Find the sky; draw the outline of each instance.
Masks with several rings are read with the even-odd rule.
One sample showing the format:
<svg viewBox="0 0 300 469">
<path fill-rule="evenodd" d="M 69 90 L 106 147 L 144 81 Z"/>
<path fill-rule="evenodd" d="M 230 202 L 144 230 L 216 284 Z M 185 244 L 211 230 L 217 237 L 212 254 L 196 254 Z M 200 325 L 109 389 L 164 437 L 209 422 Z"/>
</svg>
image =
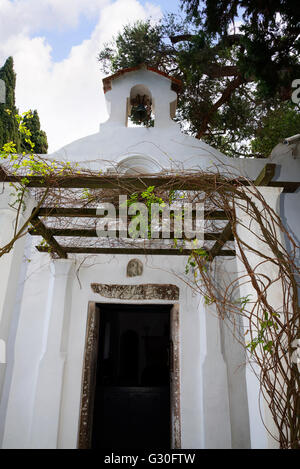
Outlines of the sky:
<svg viewBox="0 0 300 469">
<path fill-rule="evenodd" d="M 8 57 L 13 56 L 15 70 L 17 74 L 16 103 L 20 112 L 37 109 L 40 117 L 42 129 L 47 133 L 50 153 L 75 140 L 98 131 L 100 123 L 107 119 L 107 115 L 102 87 L 103 74 L 100 70 L 97 55 L 103 44 L 114 36 L 127 23 L 151 17 L 153 22 L 158 21 L 165 12 L 179 12 L 180 0 L 0 0 L 0 67 Z"/>
</svg>

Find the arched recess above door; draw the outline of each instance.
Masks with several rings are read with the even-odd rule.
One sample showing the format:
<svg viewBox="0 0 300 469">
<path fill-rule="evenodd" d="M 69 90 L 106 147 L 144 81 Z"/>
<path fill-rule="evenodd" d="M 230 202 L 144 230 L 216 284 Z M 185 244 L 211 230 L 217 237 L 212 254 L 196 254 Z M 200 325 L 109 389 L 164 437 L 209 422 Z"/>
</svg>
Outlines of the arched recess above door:
<svg viewBox="0 0 300 469">
<path fill-rule="evenodd" d="M 163 167 L 154 159 L 150 157 L 142 155 L 135 155 L 125 158 L 118 163 L 117 170 L 118 172 L 124 174 L 143 174 L 150 173 L 150 174 L 159 172 L 163 171 Z"/>
</svg>

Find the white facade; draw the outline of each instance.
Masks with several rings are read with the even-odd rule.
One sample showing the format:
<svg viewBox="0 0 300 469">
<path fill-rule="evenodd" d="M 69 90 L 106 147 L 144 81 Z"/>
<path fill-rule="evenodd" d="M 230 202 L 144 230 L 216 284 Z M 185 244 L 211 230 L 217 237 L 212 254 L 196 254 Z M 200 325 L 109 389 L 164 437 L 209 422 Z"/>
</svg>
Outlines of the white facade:
<svg viewBox="0 0 300 469">
<path fill-rule="evenodd" d="M 102 303 L 124 301 L 102 297 L 91 289 L 91 283 L 118 284 L 173 284 L 179 287 L 179 305 L 181 437 L 182 448 L 266 448 L 274 446 L 259 417 L 258 388 L 255 377 L 243 366 L 245 362 L 244 351 L 233 339 L 227 327 L 217 319 L 213 306 L 204 305 L 203 299 L 183 282 L 186 258 L 182 256 L 134 256 L 142 261 L 144 268 L 142 276 L 130 278 L 126 276 L 127 265 L 133 256 L 121 255 L 70 256 L 67 260 L 51 260 L 49 254 L 37 252 L 33 238 L 29 236 L 25 240 L 18 241 L 12 253 L 0 259 L 1 282 L 0 287 L 0 338 L 6 342 L 6 364 L 1 364 L 0 441 L 3 448 L 77 448 L 87 316 L 89 302 Z M 207 144 L 181 133 L 179 127 L 172 119 L 176 94 L 171 88 L 171 79 L 145 68 L 126 73 L 111 81 L 112 88 L 106 94 L 110 117 L 97 134 L 75 141 L 49 157 L 71 161 L 77 161 L 93 169 L 105 170 L 117 166 L 121 172 L 159 172 L 170 169 L 223 169 L 230 165 L 236 173 L 255 179 L 266 164 L 266 160 L 231 160 Z M 150 90 L 155 109 L 155 124 L 153 128 L 127 127 L 127 99 L 135 85 L 143 85 Z M 269 188 L 265 196 L 274 206 L 296 237 L 300 237 L 299 211 L 300 193 L 280 194 L 281 190 Z M 296 144 L 278 146 L 269 161 L 278 163 L 278 173 L 274 178 L 283 181 L 298 181 L 300 176 L 300 152 Z M 5 195 L 10 189 L 6 188 L 0 196 L 1 235 L 8 230 L 12 222 Z M 230 258 L 219 262 L 219 275 L 230 275 L 238 269 L 237 260 Z M 126 300 L 125 303 L 173 303 L 166 300 Z"/>
</svg>

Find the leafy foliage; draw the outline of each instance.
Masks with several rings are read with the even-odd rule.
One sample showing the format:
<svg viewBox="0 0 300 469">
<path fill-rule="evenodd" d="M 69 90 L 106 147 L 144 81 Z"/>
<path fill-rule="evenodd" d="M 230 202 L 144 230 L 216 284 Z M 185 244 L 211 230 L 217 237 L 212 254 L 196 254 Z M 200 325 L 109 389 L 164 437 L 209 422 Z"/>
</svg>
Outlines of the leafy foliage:
<svg viewBox="0 0 300 469">
<path fill-rule="evenodd" d="M 273 114 L 273 119 L 279 118 L 276 128 L 281 126 L 281 117 L 277 110 L 281 108 L 282 102 L 290 99 L 292 79 L 300 77 L 297 8 L 291 9 L 285 1 L 277 2 L 259 2 L 259 6 L 247 1 L 186 1 L 181 2 L 187 11 L 187 17 L 183 19 L 170 14 L 154 26 L 149 20 L 128 25 L 108 44 L 101 51 L 98 57 L 102 70 L 108 73 L 143 63 L 149 64 L 182 80 L 184 87 L 178 98 L 177 119 L 185 131 L 205 141 L 231 157 L 249 156 L 262 157 L 269 157 L 269 147 L 250 142 L 262 139 L 265 127 L 263 123 L 267 117 Z M 291 121 L 291 125 L 285 125 L 281 133 L 291 137 L 295 132 L 295 125 Z M 243 24 L 237 34 L 233 23 L 242 16 Z M 299 110 L 295 105 L 291 112 L 298 116 Z M 233 25 L 233 32 L 229 31 Z"/>
<path fill-rule="evenodd" d="M 127 201 L 127 207 L 134 207 L 137 211 L 136 215 L 132 216 L 132 221 L 134 224 L 133 228 L 132 223 L 129 227 L 129 231 L 130 237 L 135 238 L 136 229 L 140 231 L 140 232 L 147 233 L 147 236 L 150 240 L 152 235 L 151 231 L 152 229 L 151 223 L 152 209 L 152 204 L 158 204 L 161 209 L 167 205 L 162 198 L 155 194 L 155 186 L 150 186 L 140 193 L 138 192 L 131 194 Z M 146 218 L 142 216 L 139 212 L 138 203 L 142 202 L 147 208 L 148 217 Z"/>
<path fill-rule="evenodd" d="M 26 127 L 30 132 L 31 136 L 31 140 L 34 145 L 34 151 L 39 154 L 46 154 L 48 150 L 48 145 L 47 136 L 45 132 L 40 128 L 40 122 L 38 114 L 36 110 L 28 112 L 24 119 L 24 123 Z M 30 146 L 23 137 L 21 143 L 22 150 L 27 151 L 31 150 Z"/>
<path fill-rule="evenodd" d="M 105 73 L 115 72 L 119 69 L 133 67 L 140 64 L 148 64 L 159 69 L 166 70 L 172 61 L 172 48 L 165 44 L 162 39 L 164 31 L 163 24 L 152 25 L 149 19 L 146 22 L 138 21 L 131 25 L 124 26 L 122 33 L 120 33 L 110 42 L 106 43 L 98 55 L 98 59 L 101 63 L 102 69 Z"/>
<path fill-rule="evenodd" d="M 260 343 L 265 352 L 272 354 L 273 350 L 274 344 L 272 340 L 270 340 L 270 332 L 279 330 L 278 324 L 273 320 L 277 317 L 280 317 L 280 315 L 276 313 L 272 313 L 269 317 L 269 313 L 266 311 L 264 311 L 263 318 L 258 320 L 259 326 L 257 333 L 257 337 L 251 340 L 247 347 L 252 354 Z"/>
<path fill-rule="evenodd" d="M 261 128 L 258 128 L 256 138 L 251 142 L 252 150 L 262 154 L 269 155 L 274 147 L 281 141 L 287 137 L 300 132 L 300 113 L 289 104 L 283 104 L 283 105 L 274 110 L 269 111 L 262 121 Z"/>
<path fill-rule="evenodd" d="M 239 70 L 249 76 L 254 76 L 259 85 L 260 91 L 267 97 L 273 96 L 276 91 L 285 98 L 289 96 L 291 81 L 296 77 L 300 76 L 299 54 L 300 50 L 300 5 L 288 0 L 263 0 L 256 2 L 249 0 L 182 0 L 182 5 L 191 19 L 208 34 L 215 38 L 227 41 L 230 36 L 230 28 L 235 29 L 235 21 L 242 22 L 238 29 L 241 34 L 235 35 L 235 42 L 241 45 L 237 63 Z"/>
</svg>

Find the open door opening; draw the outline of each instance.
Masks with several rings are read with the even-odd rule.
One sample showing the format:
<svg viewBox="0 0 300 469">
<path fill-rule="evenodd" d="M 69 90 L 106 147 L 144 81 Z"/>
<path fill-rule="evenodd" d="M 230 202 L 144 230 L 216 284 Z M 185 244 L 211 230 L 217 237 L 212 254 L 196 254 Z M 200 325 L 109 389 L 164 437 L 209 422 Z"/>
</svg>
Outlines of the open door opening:
<svg viewBox="0 0 300 469">
<path fill-rule="evenodd" d="M 155 448 L 171 448 L 170 381 L 170 363 L 172 359 L 172 346 L 170 346 L 170 319 L 171 305 L 151 305 L 101 304 L 99 308 L 99 323 L 97 355 L 97 364 L 95 371 L 94 401 L 91 434 L 91 447 L 95 449 L 100 448 L 140 448 L 144 449 Z"/>
</svg>

